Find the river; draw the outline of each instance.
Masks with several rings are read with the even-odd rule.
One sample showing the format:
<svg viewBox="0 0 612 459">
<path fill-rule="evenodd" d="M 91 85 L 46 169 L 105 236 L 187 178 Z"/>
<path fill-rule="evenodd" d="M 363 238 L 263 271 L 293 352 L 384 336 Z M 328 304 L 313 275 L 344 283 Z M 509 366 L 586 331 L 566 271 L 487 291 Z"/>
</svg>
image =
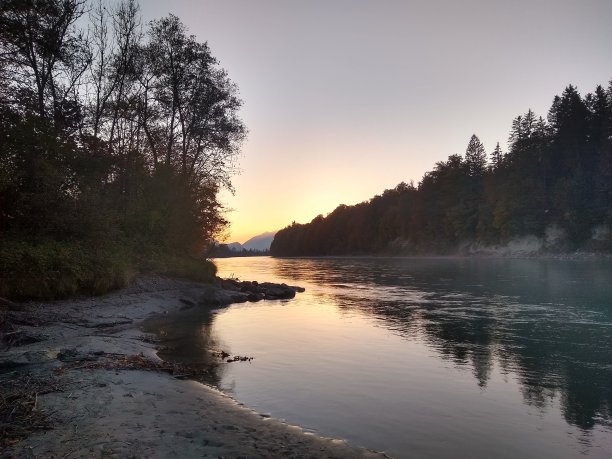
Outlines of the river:
<svg viewBox="0 0 612 459">
<path fill-rule="evenodd" d="M 535 458 L 612 457 L 612 261 L 606 260 L 352 258 L 284 259 L 257 257 L 218 259 L 219 276 L 249 280 L 283 282 L 307 288 L 292 300 L 240 304 L 194 319 L 179 321 L 187 338 L 173 348 L 174 360 L 197 360 L 200 350 L 212 346 L 235 355 L 253 357 L 252 361 L 219 365 L 213 379 L 219 388 L 247 406 L 320 435 L 338 438 L 400 458 Z"/>
</svg>

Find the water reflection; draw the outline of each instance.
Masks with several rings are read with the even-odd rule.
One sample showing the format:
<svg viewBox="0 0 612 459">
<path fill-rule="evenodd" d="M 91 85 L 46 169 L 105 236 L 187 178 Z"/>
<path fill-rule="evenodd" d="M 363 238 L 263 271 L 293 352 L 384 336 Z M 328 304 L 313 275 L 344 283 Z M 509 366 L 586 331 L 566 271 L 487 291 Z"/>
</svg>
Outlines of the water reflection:
<svg viewBox="0 0 612 459">
<path fill-rule="evenodd" d="M 495 359 L 503 371 L 518 374 L 525 403 L 543 410 L 559 395 L 566 422 L 587 430 L 598 424 L 611 426 L 612 395 L 612 271 L 610 262 L 599 261 L 432 259 L 314 259 L 310 260 L 276 260 L 274 267 L 277 276 L 315 284 L 323 282 L 339 286 L 336 301 L 341 309 L 357 308 L 373 316 L 387 327 L 409 338 L 420 332 L 425 334 L 429 343 L 442 357 L 460 366 L 471 365 L 476 383 L 482 388 L 486 387 Z"/>
<path fill-rule="evenodd" d="M 210 381 L 252 407 L 329 436 L 335 436 L 400 457 L 574 457 L 579 454 L 605 458 L 612 450 L 612 263 L 591 261 L 424 259 L 289 259 L 251 258 L 219 260 L 220 275 L 252 280 L 284 282 L 304 286 L 308 290 L 287 303 L 274 301 L 232 306 L 211 315 L 196 309 L 161 322 L 169 349 L 161 354 L 164 358 L 187 363 L 211 361 L 205 349 L 215 348 L 256 357 L 252 364 L 215 364 Z"/>
<path fill-rule="evenodd" d="M 224 367 L 215 353 L 223 347 L 214 333 L 213 323 L 215 316 L 207 308 L 192 308 L 190 309 L 151 318 L 144 323 L 144 331 L 154 333 L 159 337 L 161 345 L 158 351 L 159 357 L 166 361 L 187 365 L 196 369 L 199 379 L 205 383 L 218 386 L 223 376 Z"/>
</svg>

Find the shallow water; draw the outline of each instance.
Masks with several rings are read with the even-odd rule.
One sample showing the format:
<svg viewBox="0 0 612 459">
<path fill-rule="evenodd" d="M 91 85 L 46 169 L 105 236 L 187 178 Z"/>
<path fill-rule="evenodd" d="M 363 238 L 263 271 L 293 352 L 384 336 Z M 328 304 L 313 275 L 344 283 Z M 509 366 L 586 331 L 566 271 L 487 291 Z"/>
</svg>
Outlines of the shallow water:
<svg viewBox="0 0 612 459">
<path fill-rule="evenodd" d="M 369 258 L 309 259 L 260 258 L 216 259 L 220 276 L 250 280 L 283 282 L 307 288 L 293 300 L 261 302 L 231 306 L 199 321 L 187 319 L 188 337 L 175 351 L 175 358 L 195 359 L 202 348 L 212 344 L 234 355 L 253 356 L 254 361 L 220 365 L 214 377 L 220 388 L 250 407 L 322 435 L 346 439 L 355 444 L 385 452 L 393 457 L 448 458 L 612 457 L 612 263 L 607 261 Z"/>
</svg>

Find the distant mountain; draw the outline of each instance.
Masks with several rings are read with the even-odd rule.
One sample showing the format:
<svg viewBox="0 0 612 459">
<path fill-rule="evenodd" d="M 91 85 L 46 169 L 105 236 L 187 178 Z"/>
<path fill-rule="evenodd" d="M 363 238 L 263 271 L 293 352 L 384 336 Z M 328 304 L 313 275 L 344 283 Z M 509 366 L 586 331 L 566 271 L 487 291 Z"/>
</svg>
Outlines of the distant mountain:
<svg viewBox="0 0 612 459">
<path fill-rule="evenodd" d="M 243 245 L 237 242 L 233 242 L 233 243 L 226 244 L 229 250 L 234 251 L 240 252 L 241 251 L 244 249 Z"/>
<path fill-rule="evenodd" d="M 267 232 L 253 237 L 244 243 L 242 247 L 247 250 L 268 251 L 276 233 L 276 231 L 271 232 Z"/>
</svg>

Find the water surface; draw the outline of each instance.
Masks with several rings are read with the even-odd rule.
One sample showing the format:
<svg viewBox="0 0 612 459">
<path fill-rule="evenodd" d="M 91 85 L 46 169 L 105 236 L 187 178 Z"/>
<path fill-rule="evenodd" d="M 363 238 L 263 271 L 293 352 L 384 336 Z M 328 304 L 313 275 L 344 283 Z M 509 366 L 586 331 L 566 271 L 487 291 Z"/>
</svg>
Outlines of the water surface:
<svg viewBox="0 0 612 459">
<path fill-rule="evenodd" d="M 282 259 L 260 258 L 216 259 L 220 276 L 251 280 L 284 282 L 305 287 L 307 291 L 288 301 L 267 301 L 233 306 L 195 320 L 193 316 L 178 322 L 188 338 L 173 350 L 173 358 L 195 360 L 203 348 L 213 345 L 233 354 L 255 357 L 251 363 L 223 364 L 215 370 L 215 384 L 250 407 L 322 435 L 341 438 L 395 457 L 436 458 L 469 458 L 612 457 L 612 263 L 608 261 L 341 258 L 337 259 Z"/>
</svg>

